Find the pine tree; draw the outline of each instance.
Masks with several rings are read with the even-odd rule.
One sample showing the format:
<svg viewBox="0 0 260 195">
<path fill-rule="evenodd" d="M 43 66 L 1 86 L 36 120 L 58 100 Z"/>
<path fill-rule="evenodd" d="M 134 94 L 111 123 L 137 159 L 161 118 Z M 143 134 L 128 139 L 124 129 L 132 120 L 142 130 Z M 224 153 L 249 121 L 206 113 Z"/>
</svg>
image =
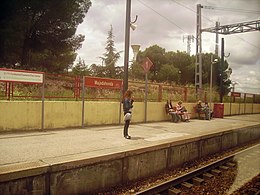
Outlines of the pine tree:
<svg viewBox="0 0 260 195">
<path fill-rule="evenodd" d="M 108 32 L 108 35 L 105 50 L 107 51 L 102 55 L 105 57 L 100 57 L 103 61 L 105 65 L 106 72 L 105 76 L 111 78 L 116 78 L 116 66 L 115 66 L 120 57 L 120 53 L 122 52 L 117 52 L 115 46 L 114 47 L 114 42 L 113 38 L 114 38 L 112 25 L 111 24 L 110 29 Z"/>
</svg>

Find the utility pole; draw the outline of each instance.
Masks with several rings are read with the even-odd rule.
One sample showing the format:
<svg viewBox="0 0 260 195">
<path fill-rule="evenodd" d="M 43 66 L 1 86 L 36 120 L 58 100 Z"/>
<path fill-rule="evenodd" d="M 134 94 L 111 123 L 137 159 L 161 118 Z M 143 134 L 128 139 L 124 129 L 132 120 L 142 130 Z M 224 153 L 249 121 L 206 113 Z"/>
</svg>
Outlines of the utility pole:
<svg viewBox="0 0 260 195">
<path fill-rule="evenodd" d="M 219 35 L 218 30 L 216 32 L 216 40 L 215 51 L 215 55 L 218 56 L 219 46 Z M 216 29 L 218 29 L 219 29 L 220 23 L 221 22 L 216 22 Z"/>
<path fill-rule="evenodd" d="M 123 94 L 127 91 L 128 87 L 128 70 L 129 56 L 130 34 L 130 25 L 131 5 L 131 0 L 127 0 L 126 9 L 126 15 L 125 32 L 125 44 L 124 67 L 124 73 L 123 90 Z"/>
<path fill-rule="evenodd" d="M 222 38 L 221 43 L 221 56 L 220 71 L 220 101 L 222 104 L 223 100 L 223 74 L 224 58 L 224 38 Z"/>
<path fill-rule="evenodd" d="M 195 82 L 196 92 L 198 96 L 198 89 L 201 89 L 202 87 L 202 50 L 201 35 L 202 31 L 201 30 L 201 8 L 203 8 L 204 7 L 200 5 L 202 4 L 198 4 L 197 7 L 197 18 L 196 35 L 196 56 L 195 73 Z"/>
<path fill-rule="evenodd" d="M 187 39 L 187 54 L 189 54 L 190 56 L 191 50 L 191 41 L 194 42 L 194 38 L 196 38 L 192 35 L 184 35 L 183 37 L 183 41 L 184 41 L 186 37 Z"/>
</svg>

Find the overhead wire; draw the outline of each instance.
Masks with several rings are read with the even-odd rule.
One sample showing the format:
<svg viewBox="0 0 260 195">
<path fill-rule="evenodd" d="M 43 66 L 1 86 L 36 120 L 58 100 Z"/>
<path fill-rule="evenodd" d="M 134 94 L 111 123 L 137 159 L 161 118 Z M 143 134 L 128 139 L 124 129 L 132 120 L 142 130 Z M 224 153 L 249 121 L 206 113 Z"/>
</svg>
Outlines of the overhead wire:
<svg viewBox="0 0 260 195">
<path fill-rule="evenodd" d="M 236 12 L 244 13 L 255 14 L 260 14 L 260 11 L 254 10 L 247 10 L 243 9 L 231 8 L 220 7 L 210 6 L 203 6 L 207 9 L 219 10 L 223 11 Z"/>
<path fill-rule="evenodd" d="M 207 9 L 216 9 L 224 11 L 228 11 L 239 12 L 249 13 L 260 14 L 260 11 L 252 10 L 237 9 L 233 8 L 227 8 L 211 6 L 202 6 L 205 7 Z M 179 2 L 175 0 L 170 0 L 181 6 L 195 13 L 196 13 L 196 11 Z M 237 35 L 234 35 L 237 37 L 248 44 L 258 49 L 260 49 L 260 47 L 257 46 L 244 39 Z M 212 23 L 216 23 L 215 22 L 206 17 L 202 15 L 202 17 L 212 22 Z"/>
<path fill-rule="evenodd" d="M 157 11 L 150 6 L 146 4 L 140 0 L 137 1 L 140 2 L 142 4 L 146 7 L 150 9 L 160 16 L 165 19 L 172 24 L 179 28 L 182 32 L 186 33 L 183 28 L 182 28 L 174 22 L 168 18 Z"/>
</svg>

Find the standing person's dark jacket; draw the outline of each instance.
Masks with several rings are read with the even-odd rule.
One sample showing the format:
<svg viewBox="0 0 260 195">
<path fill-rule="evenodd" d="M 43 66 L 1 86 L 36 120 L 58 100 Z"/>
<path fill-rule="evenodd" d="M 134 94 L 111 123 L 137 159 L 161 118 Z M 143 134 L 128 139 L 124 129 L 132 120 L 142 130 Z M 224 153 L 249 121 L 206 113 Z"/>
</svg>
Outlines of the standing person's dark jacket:
<svg viewBox="0 0 260 195">
<path fill-rule="evenodd" d="M 123 107 L 124 115 L 127 113 L 131 113 L 131 109 L 133 108 L 133 100 L 128 98 L 125 98 L 123 103 Z"/>
</svg>

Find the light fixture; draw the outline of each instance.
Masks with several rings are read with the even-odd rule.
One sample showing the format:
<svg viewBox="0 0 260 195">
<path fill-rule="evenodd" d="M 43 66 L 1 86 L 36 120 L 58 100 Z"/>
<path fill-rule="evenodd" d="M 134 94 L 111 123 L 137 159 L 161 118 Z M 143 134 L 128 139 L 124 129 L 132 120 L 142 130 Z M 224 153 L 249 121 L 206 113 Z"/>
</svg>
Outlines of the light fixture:
<svg viewBox="0 0 260 195">
<path fill-rule="evenodd" d="M 137 25 L 132 23 L 130 23 L 130 26 L 133 31 L 137 28 Z"/>
<path fill-rule="evenodd" d="M 209 107 L 211 110 L 212 96 L 212 79 L 213 75 L 212 77 L 213 71 L 212 69 L 214 68 L 212 66 L 218 62 L 218 61 L 217 57 L 213 62 L 213 55 L 211 55 L 211 59 L 210 74 L 210 102 Z M 208 115 L 210 121 L 211 117 L 210 113 L 211 113 L 209 110 L 209 117 Z"/>
<path fill-rule="evenodd" d="M 136 58 L 140 48 L 140 45 L 136 44 L 135 44 L 131 45 L 134 55 L 133 60 L 134 61 L 136 61 Z"/>
</svg>

